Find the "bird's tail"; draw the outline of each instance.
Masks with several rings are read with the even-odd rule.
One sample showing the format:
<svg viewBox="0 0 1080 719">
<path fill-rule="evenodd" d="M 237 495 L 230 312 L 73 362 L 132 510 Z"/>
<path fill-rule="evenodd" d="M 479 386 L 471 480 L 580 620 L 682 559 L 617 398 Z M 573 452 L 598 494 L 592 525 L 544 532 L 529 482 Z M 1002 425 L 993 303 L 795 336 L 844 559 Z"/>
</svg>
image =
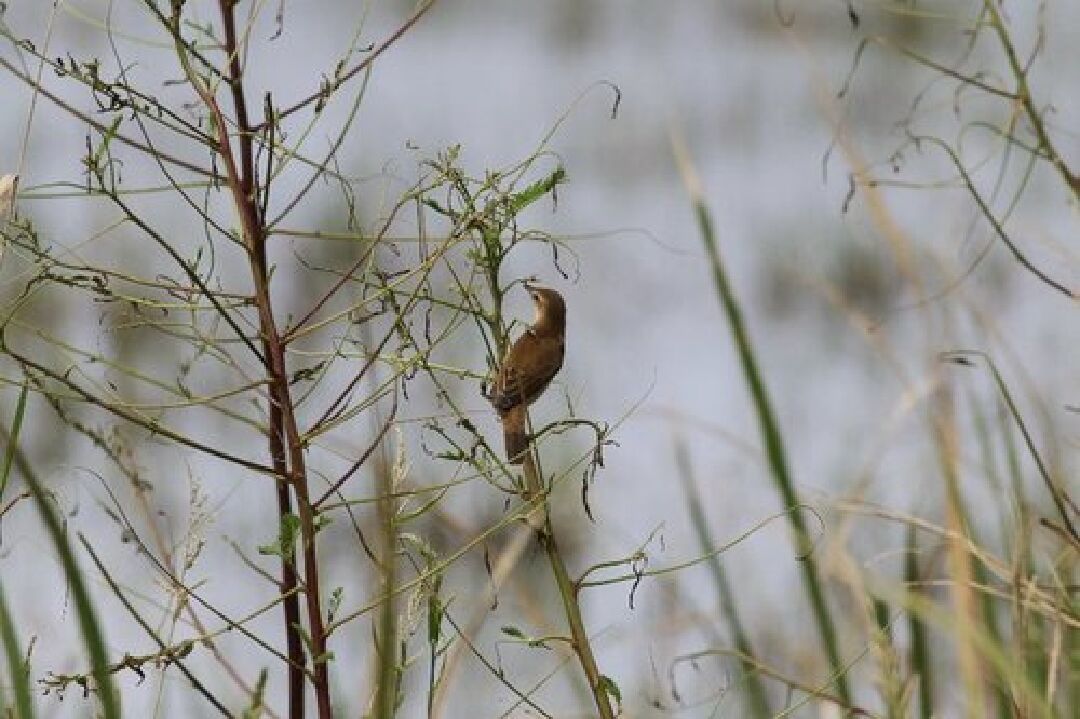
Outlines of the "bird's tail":
<svg viewBox="0 0 1080 719">
<path fill-rule="evenodd" d="M 528 447 L 528 439 L 526 429 L 526 415 L 524 406 L 519 405 L 507 411 L 501 418 L 504 432 L 504 442 L 507 460 L 511 464 L 519 464 L 523 463 Z"/>
</svg>

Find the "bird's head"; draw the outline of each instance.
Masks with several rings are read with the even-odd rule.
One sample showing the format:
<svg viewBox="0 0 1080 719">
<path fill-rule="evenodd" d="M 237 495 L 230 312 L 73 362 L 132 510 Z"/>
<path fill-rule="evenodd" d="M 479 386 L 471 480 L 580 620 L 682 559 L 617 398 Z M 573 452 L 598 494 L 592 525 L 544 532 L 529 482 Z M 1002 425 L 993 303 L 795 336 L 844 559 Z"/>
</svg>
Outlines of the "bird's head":
<svg viewBox="0 0 1080 719">
<path fill-rule="evenodd" d="M 533 324 L 534 331 L 548 331 L 560 333 L 564 332 L 566 311 L 564 300 L 560 293 L 553 289 L 529 283 L 525 283 L 525 288 L 529 293 L 535 305 L 535 318 Z"/>
</svg>

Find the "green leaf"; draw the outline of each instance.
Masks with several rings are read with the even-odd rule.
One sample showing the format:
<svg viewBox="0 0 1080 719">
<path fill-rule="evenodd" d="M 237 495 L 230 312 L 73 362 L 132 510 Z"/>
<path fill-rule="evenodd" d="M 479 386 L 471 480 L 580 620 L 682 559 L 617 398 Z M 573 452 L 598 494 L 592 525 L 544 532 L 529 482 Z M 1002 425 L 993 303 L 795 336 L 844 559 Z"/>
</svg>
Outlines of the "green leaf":
<svg viewBox="0 0 1080 719">
<path fill-rule="evenodd" d="M 434 591 L 429 597 L 428 606 L 428 631 L 429 643 L 436 646 L 441 635 L 441 626 L 444 614 L 444 608 L 442 602 Z"/>
<path fill-rule="evenodd" d="M 333 589 L 329 598 L 327 614 L 327 623 L 332 623 L 341 604 L 343 597 L 343 588 L 339 586 Z"/>
<path fill-rule="evenodd" d="M 267 668 L 263 668 L 260 672 L 255 688 L 252 694 L 251 701 L 247 709 L 245 709 L 242 715 L 243 719 L 258 719 L 263 715 L 265 706 L 264 699 L 268 676 Z"/>
<path fill-rule="evenodd" d="M 283 516 L 280 521 L 279 536 L 275 542 L 259 546 L 257 549 L 260 554 L 279 556 L 291 562 L 295 554 L 295 548 L 300 529 L 300 520 L 298 516 L 290 513 Z"/>
<path fill-rule="evenodd" d="M 620 714 L 622 709 L 622 698 L 621 691 L 616 683 L 609 677 L 605 675 L 600 675 L 599 680 L 599 688 L 616 701 Z"/>
<path fill-rule="evenodd" d="M 425 206 L 441 215 L 454 218 L 455 214 L 452 210 L 444 207 L 434 199 L 425 198 L 420 202 Z"/>
<path fill-rule="evenodd" d="M 501 632 L 505 635 L 518 639 L 527 641 L 528 637 L 520 630 L 512 626 L 506 625 L 501 628 Z"/>
<path fill-rule="evenodd" d="M 115 118 L 108 129 L 103 134 L 101 143 L 90 160 L 90 165 L 93 169 L 99 167 L 102 159 L 106 154 L 113 139 L 117 136 L 119 127 L 122 121 L 123 117 L 122 115 Z"/>
<path fill-rule="evenodd" d="M 565 182 L 567 176 L 564 168 L 560 165 L 548 176 L 532 184 L 522 191 L 510 196 L 511 211 L 515 215 L 547 194 L 554 190 L 556 186 Z"/>
</svg>

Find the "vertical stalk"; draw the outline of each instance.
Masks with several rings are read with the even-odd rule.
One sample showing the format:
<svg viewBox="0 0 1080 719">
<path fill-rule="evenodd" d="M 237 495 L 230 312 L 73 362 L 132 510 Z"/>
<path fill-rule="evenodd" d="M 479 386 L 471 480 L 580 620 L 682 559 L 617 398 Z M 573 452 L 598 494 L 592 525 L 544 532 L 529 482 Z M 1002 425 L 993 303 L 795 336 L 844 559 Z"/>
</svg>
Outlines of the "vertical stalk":
<svg viewBox="0 0 1080 719">
<path fill-rule="evenodd" d="M 934 712 L 934 678 L 927 627 L 925 621 L 917 612 L 908 610 L 909 632 L 911 638 L 910 661 L 912 675 L 917 676 L 918 690 L 918 714 L 911 713 L 919 719 L 932 719 Z M 914 525 L 908 525 L 904 565 L 904 583 L 912 593 L 920 593 L 921 583 L 923 578 L 918 565 L 918 547 L 916 529 Z"/>
<path fill-rule="evenodd" d="M 978 608 L 973 589 L 973 560 L 968 549 L 969 536 L 960 490 L 959 463 L 959 443 L 951 387 L 943 384 L 934 398 L 931 420 L 931 429 L 945 483 L 946 505 L 946 526 L 951 532 L 947 548 L 950 587 L 957 625 L 956 655 L 966 700 L 965 713 L 970 718 L 989 716 L 984 700 L 986 673 L 972 637 L 978 629 Z"/>
<path fill-rule="evenodd" d="M 248 251 L 269 385 L 270 401 L 269 447 L 275 469 L 284 480 L 277 492 L 280 517 L 291 512 L 290 488 L 295 498 L 300 525 L 304 591 L 318 715 L 321 719 L 331 719 L 332 713 L 328 680 L 325 627 L 322 619 L 314 511 L 309 497 L 304 451 L 291 399 L 282 338 L 273 315 L 266 250 L 266 232 L 258 203 L 252 131 L 247 112 L 243 86 L 243 74 L 233 12 L 235 4 L 229 0 L 218 0 L 225 35 L 224 51 L 229 59 L 228 81 L 234 106 L 239 143 L 239 169 L 233 152 L 227 125 L 213 95 L 208 92 L 203 97 L 216 116 L 220 152 L 224 160 L 234 203 L 240 219 L 245 247 Z M 304 714 L 303 668 L 306 663 L 301 642 L 298 606 L 294 595 L 288 595 L 284 602 L 290 667 L 290 719 L 301 719 Z M 299 581 L 295 556 L 283 556 L 283 590 L 287 591 Z"/>
<path fill-rule="evenodd" d="M 534 448 L 530 448 L 523 460 L 524 486 L 522 497 L 527 502 L 537 501 L 538 506 L 525 517 L 528 524 L 537 531 L 554 574 L 571 634 L 571 643 L 586 676 L 600 719 L 613 719 L 616 715 L 611 705 L 608 685 L 610 680 L 600 673 L 584 623 L 578 601 L 579 585 L 571 579 L 557 544 Z M 500 239 L 502 228 L 480 226 L 479 230 L 485 277 L 492 302 L 492 313 L 485 318 L 496 345 L 496 362 L 502 361 L 509 345 L 509 337 L 503 321 L 503 304 L 504 293 L 499 282 L 501 263 L 512 245 L 504 246 Z M 463 184 L 459 189 L 469 205 L 473 202 Z M 531 427 L 526 409 L 526 427 Z"/>
<path fill-rule="evenodd" d="M 712 274 L 716 293 L 726 318 L 757 416 L 766 456 L 774 483 L 786 507 L 795 545 L 802 556 L 799 561 L 804 587 L 807 593 L 819 635 L 829 662 L 833 683 L 845 705 L 852 703 L 847 674 L 848 669 L 842 661 L 838 636 L 825 594 L 824 584 L 813 554 L 805 551 L 810 545 L 806 522 L 798 509 L 800 499 L 789 467 L 782 433 L 757 361 L 739 301 L 730 282 L 719 248 L 710 213 L 706 205 L 702 188 L 683 145 L 677 136 L 673 136 L 673 149 L 692 204 Z"/>
<path fill-rule="evenodd" d="M 543 529 L 541 533 L 541 540 L 554 574 L 571 634 L 572 644 L 588 682 L 601 719 L 614 719 L 615 715 L 605 683 L 606 679 L 600 673 L 583 620 L 578 599 L 579 587 L 569 576 L 565 563 L 559 550 L 545 499 L 541 510 L 543 514 Z M 534 458 L 534 453 L 531 449 L 523 461 L 526 489 L 526 500 L 540 496 L 543 488 Z"/>
<path fill-rule="evenodd" d="M 393 494 L 395 465 L 384 456 L 377 478 L 379 500 L 377 509 L 382 536 L 380 570 L 382 577 L 382 595 L 385 599 L 380 611 L 376 638 L 377 658 L 374 719 L 394 719 L 398 694 L 398 646 L 395 593 L 396 569 L 396 537 L 397 533 Z"/>
</svg>

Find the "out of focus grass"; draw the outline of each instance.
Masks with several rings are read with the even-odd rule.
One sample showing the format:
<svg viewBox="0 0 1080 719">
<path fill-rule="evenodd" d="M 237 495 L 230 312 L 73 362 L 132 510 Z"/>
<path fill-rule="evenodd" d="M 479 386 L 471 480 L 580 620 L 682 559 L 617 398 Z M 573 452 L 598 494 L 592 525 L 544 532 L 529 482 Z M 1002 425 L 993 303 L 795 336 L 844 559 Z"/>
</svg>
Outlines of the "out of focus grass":
<svg viewBox="0 0 1080 719">
<path fill-rule="evenodd" d="M 844 582 L 844 586 L 865 596 L 841 597 L 840 585 L 819 564 L 816 551 L 801 556 L 803 594 L 817 626 L 818 653 L 828 663 L 808 676 L 787 675 L 773 668 L 796 660 L 791 656 L 754 654 L 753 640 L 741 623 L 735 606 L 754 597 L 739 597 L 717 562 L 710 573 L 732 641 L 748 675 L 741 684 L 746 716 L 762 716 L 764 702 L 788 707 L 775 716 L 785 716 L 814 703 L 848 716 L 1074 717 L 1080 702 L 1080 603 L 1076 599 L 1080 552 L 1074 525 L 1080 517 L 1064 477 L 1043 458 L 1002 375 L 990 359 L 978 353 L 953 353 L 934 359 L 937 386 L 926 412 L 927 430 L 939 452 L 936 477 L 945 490 L 944 516 L 930 520 L 856 501 L 843 508 L 887 537 L 897 522 L 906 526 L 899 577 L 862 570 L 857 582 Z M 779 425 L 755 353 L 746 319 L 726 270 L 710 211 L 687 152 L 675 135 L 675 152 L 697 220 L 716 291 L 757 417 L 769 474 L 785 508 L 803 506 L 785 451 L 783 428 Z M 961 425 L 955 414 L 961 385 L 954 373 L 980 370 L 983 359 L 1001 399 L 992 409 L 1007 420 L 995 427 L 976 403 L 972 412 L 972 439 L 981 451 L 983 477 L 1000 517 L 998 537 L 976 528 L 974 501 L 962 491 L 959 479 Z M 705 545 L 712 545 L 700 500 L 690 480 L 686 483 L 691 524 Z M 1019 433 L 1040 479 L 1039 496 L 1029 496 L 1014 433 Z M 789 512 L 794 541 L 801 552 L 807 545 L 807 528 L 801 511 Z M 873 647 L 900 660 L 863 661 Z M 834 548 L 859 561 L 858 546 Z M 867 607 L 865 619 L 850 605 Z M 688 459 L 680 457 L 686 480 Z M 792 606 L 799 598 L 793 595 L 784 602 Z"/>
<path fill-rule="evenodd" d="M 34 473 L 23 471 L 23 476 L 40 514 L 48 536 L 59 558 L 67 585 L 73 599 L 77 618 L 90 662 L 95 691 L 104 719 L 117 719 L 121 717 L 120 699 L 112 681 L 103 630 L 86 584 L 77 562 L 70 538 L 65 530 L 63 519 L 57 510 L 51 494 Z M 0 594 L 0 626 L 8 664 L 8 676 L 15 690 L 17 716 L 24 719 L 34 716 L 33 707 L 28 694 L 27 682 L 17 642 L 18 628 L 13 625 Z M 12 427 L 9 433 L 0 487 L 6 486 L 8 477 L 18 445 L 18 439 L 23 423 L 27 403 L 28 385 L 24 385 L 17 402 Z M 1 589 L 8 582 L 0 582 Z"/>
</svg>

